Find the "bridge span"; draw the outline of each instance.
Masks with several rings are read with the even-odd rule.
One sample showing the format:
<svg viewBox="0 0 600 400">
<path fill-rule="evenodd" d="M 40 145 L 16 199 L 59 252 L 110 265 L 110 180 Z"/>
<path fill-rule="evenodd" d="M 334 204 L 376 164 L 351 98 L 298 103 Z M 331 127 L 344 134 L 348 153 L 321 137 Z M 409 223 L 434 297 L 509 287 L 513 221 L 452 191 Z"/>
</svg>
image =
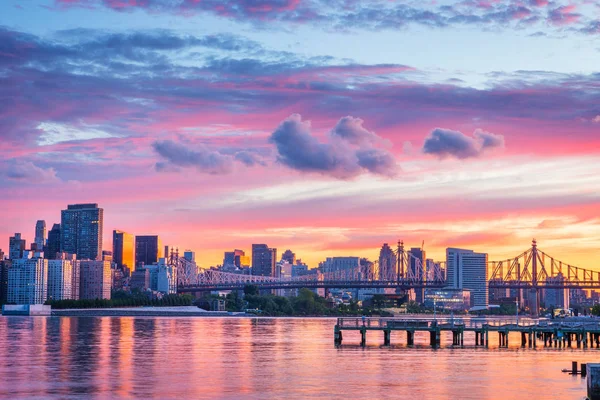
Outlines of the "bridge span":
<svg viewBox="0 0 600 400">
<path fill-rule="evenodd" d="M 247 285 L 254 285 L 261 289 L 334 288 L 364 289 L 395 288 L 401 290 L 424 288 L 442 288 L 447 286 L 445 273 L 444 262 L 435 263 L 428 268 L 410 252 L 405 251 L 403 242 L 399 241 L 398 246 L 394 253 L 394 264 L 379 265 L 377 261 L 349 269 L 334 271 L 319 271 L 313 274 L 293 278 L 236 274 L 213 269 L 200 269 L 183 258 L 171 255 L 169 262 L 177 274 L 177 291 L 182 292 L 190 292 L 243 289 Z M 486 273 L 490 289 L 531 289 L 537 293 L 543 289 L 600 289 L 600 272 L 575 266 L 556 259 L 539 249 L 534 238 L 530 248 L 517 256 L 503 261 L 488 261 Z"/>
</svg>

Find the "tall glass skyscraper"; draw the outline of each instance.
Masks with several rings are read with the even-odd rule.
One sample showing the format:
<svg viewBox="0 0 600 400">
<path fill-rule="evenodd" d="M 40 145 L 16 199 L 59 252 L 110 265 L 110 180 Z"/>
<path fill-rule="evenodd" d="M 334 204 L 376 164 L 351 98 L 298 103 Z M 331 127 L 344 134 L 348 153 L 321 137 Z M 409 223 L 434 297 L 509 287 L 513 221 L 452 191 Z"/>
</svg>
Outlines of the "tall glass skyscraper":
<svg viewBox="0 0 600 400">
<path fill-rule="evenodd" d="M 162 243 L 157 235 L 151 235 L 147 236 L 135 236 L 135 258 L 136 268 L 141 263 L 148 265 L 156 264 L 160 258 L 164 257 Z"/>
<path fill-rule="evenodd" d="M 61 252 L 61 224 L 53 224 L 52 228 L 48 234 L 48 242 L 47 247 L 44 254 L 46 258 L 51 260 L 56 259 L 56 255 Z"/>
<path fill-rule="evenodd" d="M 102 256 L 103 216 L 103 208 L 98 208 L 98 204 L 91 203 L 89 204 L 82 204 L 68 205 L 67 210 L 62 210 L 61 215 L 61 252 L 76 254 L 78 259 L 101 260 Z"/>
<path fill-rule="evenodd" d="M 43 220 L 38 220 L 36 224 L 35 231 L 35 237 L 34 242 L 36 245 L 36 249 L 39 251 L 43 251 L 46 243 L 46 222 Z"/>
<path fill-rule="evenodd" d="M 113 260 L 119 269 L 127 268 L 131 271 L 135 270 L 135 254 L 134 250 L 135 244 L 135 239 L 133 235 L 122 231 L 114 230 L 113 233 Z"/>
</svg>

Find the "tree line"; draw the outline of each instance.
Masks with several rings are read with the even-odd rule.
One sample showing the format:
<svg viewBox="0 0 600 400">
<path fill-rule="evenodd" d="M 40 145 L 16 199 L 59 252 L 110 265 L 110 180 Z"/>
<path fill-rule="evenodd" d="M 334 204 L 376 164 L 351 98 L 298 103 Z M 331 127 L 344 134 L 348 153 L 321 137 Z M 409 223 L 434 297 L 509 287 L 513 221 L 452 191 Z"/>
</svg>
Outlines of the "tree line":
<svg viewBox="0 0 600 400">
<path fill-rule="evenodd" d="M 185 295 L 172 294 L 166 295 L 161 298 L 151 298 L 143 293 L 129 293 L 122 291 L 115 291 L 110 299 L 87 299 L 73 300 L 69 299 L 63 300 L 49 300 L 44 303 L 51 306 L 55 309 L 77 309 L 100 308 L 132 307 L 147 306 L 159 307 L 180 306 L 192 306 L 194 300 L 191 295 L 183 294 Z"/>
</svg>

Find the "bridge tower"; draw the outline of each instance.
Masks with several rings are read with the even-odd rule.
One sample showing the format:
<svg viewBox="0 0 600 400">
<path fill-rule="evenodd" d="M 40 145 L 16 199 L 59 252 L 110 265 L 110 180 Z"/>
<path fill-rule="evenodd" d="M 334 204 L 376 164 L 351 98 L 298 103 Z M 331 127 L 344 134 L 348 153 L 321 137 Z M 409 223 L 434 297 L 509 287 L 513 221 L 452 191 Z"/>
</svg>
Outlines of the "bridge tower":
<svg viewBox="0 0 600 400">
<path fill-rule="evenodd" d="M 539 314 L 539 304 L 540 296 L 538 284 L 538 267 L 537 263 L 538 259 L 537 242 L 535 238 L 532 240 L 531 259 L 532 286 L 534 294 L 533 315 L 536 318 Z"/>
<path fill-rule="evenodd" d="M 404 279 L 404 275 L 405 257 L 404 244 L 402 240 L 398 240 L 397 257 L 397 278 L 398 286 L 400 286 L 401 280 Z"/>
</svg>

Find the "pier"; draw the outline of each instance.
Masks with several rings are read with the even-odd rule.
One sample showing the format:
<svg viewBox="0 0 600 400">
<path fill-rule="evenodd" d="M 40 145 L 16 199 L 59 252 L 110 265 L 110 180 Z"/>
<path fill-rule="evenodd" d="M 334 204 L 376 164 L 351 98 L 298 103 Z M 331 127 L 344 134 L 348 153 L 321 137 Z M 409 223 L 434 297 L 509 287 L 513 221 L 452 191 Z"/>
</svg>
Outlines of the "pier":
<svg viewBox="0 0 600 400">
<path fill-rule="evenodd" d="M 474 332 L 474 346 L 489 347 L 490 335 L 498 335 L 498 347 L 506 349 L 509 345 L 509 337 L 520 341 L 521 348 L 535 348 L 539 347 L 558 348 L 600 348 L 600 320 L 595 320 L 567 322 L 563 321 L 538 320 L 522 321 L 512 323 L 502 320 L 489 320 L 450 318 L 416 319 L 398 318 L 338 318 L 334 330 L 334 344 L 342 345 L 344 332 L 353 331 L 360 332 L 360 344 L 365 347 L 367 340 L 367 333 L 382 332 L 384 346 L 391 346 L 391 333 L 395 331 L 406 332 L 406 346 L 414 346 L 415 332 L 427 332 L 429 339 L 429 343 L 432 348 L 439 348 L 441 343 L 441 332 L 452 332 L 452 347 L 464 347 L 464 332 Z"/>
</svg>

